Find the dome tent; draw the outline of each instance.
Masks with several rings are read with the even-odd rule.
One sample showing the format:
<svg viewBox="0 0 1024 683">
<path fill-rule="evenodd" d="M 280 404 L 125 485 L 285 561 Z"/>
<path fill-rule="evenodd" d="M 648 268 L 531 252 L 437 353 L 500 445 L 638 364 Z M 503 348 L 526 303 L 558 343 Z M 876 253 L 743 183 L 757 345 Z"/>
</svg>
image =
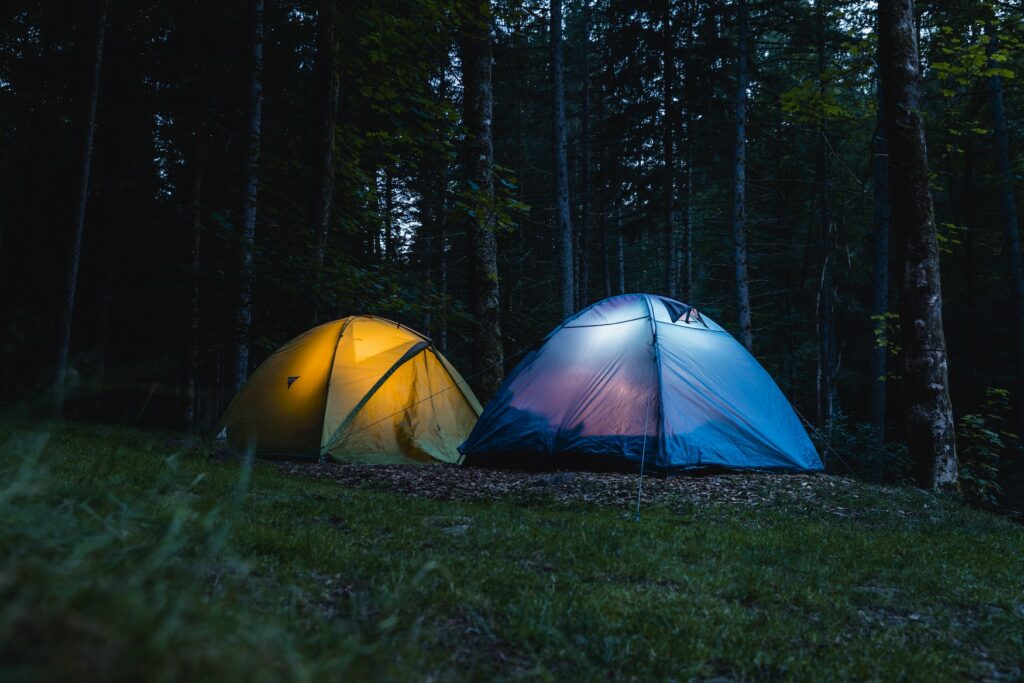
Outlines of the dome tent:
<svg viewBox="0 0 1024 683">
<path fill-rule="evenodd" d="M 482 408 L 463 378 L 433 346 L 427 338 L 395 322 L 371 316 L 354 316 L 317 326 L 282 346 L 259 366 L 225 412 L 217 431 L 225 433 L 230 444 L 238 449 L 254 448 L 257 454 L 276 456 L 330 456 L 337 461 L 375 463 L 461 461 L 457 446 L 468 435 Z"/>
<path fill-rule="evenodd" d="M 603 300 L 570 317 L 517 365 L 488 404 L 467 441 L 460 446 L 467 463 L 536 466 L 622 467 L 640 464 L 665 470 L 716 467 L 820 472 L 822 464 L 796 414 L 778 387 L 751 354 L 721 327 L 692 307 L 665 297 L 645 294 L 627 294 Z"/>
</svg>

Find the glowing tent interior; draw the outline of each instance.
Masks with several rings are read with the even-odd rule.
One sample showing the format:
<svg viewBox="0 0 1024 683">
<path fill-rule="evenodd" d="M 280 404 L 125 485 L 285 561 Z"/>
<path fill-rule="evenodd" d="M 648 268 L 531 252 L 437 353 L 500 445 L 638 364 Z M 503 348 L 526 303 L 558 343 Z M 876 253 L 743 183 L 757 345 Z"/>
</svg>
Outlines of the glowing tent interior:
<svg viewBox="0 0 1024 683">
<path fill-rule="evenodd" d="M 666 470 L 714 467 L 802 471 L 822 470 L 821 461 L 793 409 L 769 375 L 741 344 L 714 322 L 691 307 L 668 298 L 645 294 L 628 294 L 606 299 L 569 318 L 518 364 L 488 404 L 467 441 L 459 447 L 468 464 L 599 467 L 644 465 Z"/>
<path fill-rule="evenodd" d="M 305 456 L 328 456 L 342 462 L 391 463 L 440 461 L 453 463 L 462 460 L 456 446 L 468 435 L 482 408 L 466 382 L 427 338 L 390 320 L 369 316 L 353 316 L 320 325 L 285 344 L 261 364 L 229 406 L 217 429 L 237 449 L 253 448 L 260 455 Z"/>
</svg>

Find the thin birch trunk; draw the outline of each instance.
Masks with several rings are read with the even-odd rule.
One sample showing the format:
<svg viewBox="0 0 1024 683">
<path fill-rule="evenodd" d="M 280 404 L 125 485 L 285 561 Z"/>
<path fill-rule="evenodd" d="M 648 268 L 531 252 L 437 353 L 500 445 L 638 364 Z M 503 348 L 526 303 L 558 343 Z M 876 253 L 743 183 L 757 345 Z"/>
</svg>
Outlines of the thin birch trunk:
<svg viewBox="0 0 1024 683">
<path fill-rule="evenodd" d="M 101 71 L 108 12 L 108 0 L 101 0 L 94 45 L 90 90 L 84 131 L 81 162 L 78 177 L 77 198 L 72 227 L 72 238 L 67 279 L 60 322 L 52 404 L 52 412 L 59 414 L 63 405 L 70 350 L 70 345 L 85 217 L 87 207 Z"/>
</svg>

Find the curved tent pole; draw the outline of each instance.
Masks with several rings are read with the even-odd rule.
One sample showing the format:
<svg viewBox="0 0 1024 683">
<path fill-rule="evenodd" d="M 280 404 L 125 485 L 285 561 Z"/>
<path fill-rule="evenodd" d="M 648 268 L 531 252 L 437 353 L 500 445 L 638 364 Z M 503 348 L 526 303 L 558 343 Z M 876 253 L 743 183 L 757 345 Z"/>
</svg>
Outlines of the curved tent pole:
<svg viewBox="0 0 1024 683">
<path fill-rule="evenodd" d="M 438 353 L 435 347 L 431 345 L 428 350 L 432 353 L 435 359 L 441 366 L 448 375 L 452 382 L 451 386 L 430 394 L 427 398 L 431 398 L 453 387 L 457 387 L 464 399 L 470 406 L 477 418 L 482 414 L 483 407 L 472 393 L 467 381 L 458 372 L 447 360 L 442 354 Z M 494 364 L 490 367 L 484 370 L 491 369 L 498 364 Z M 512 357 L 520 354 L 516 353 Z"/>
<path fill-rule="evenodd" d="M 430 347 L 430 342 L 422 341 L 415 344 L 407 351 L 382 375 L 353 408 L 339 425 L 330 439 L 331 444 L 336 440 L 337 435 L 343 433 L 357 414 L 380 388 L 400 367 L 426 349 Z M 321 450 L 325 449 L 328 444 L 321 444 Z"/>
<path fill-rule="evenodd" d="M 454 388 L 460 389 L 460 393 L 463 392 L 463 385 L 468 386 L 468 382 L 465 377 L 461 382 L 455 381 L 453 376 L 453 383 L 438 391 L 432 393 L 407 407 L 414 406 L 431 399 L 441 394 Z M 469 376 L 469 379 L 473 379 L 501 363 L 505 362 L 534 349 L 527 347 L 505 358 L 504 360 L 484 368 L 478 372 Z M 360 428 L 360 431 L 370 428 L 389 418 L 399 414 L 408 408 L 404 406 L 402 409 L 387 415 L 374 422 Z M 440 359 L 444 356 L 437 353 L 431 345 L 428 349 L 435 354 L 435 358 Z M 447 371 L 450 364 L 442 363 Z M 468 402 L 469 398 L 464 392 L 463 395 Z M 396 370 L 398 366 L 395 366 L 392 371 Z M 452 376 L 450 370 L 448 375 Z"/>
<path fill-rule="evenodd" d="M 376 320 L 385 323 L 393 325 L 398 329 L 402 329 L 419 338 L 425 341 L 432 343 L 432 339 L 424 334 L 419 332 L 400 323 L 383 317 L 370 314 L 366 314 L 364 315 L 352 316 L 352 318 L 366 318 Z"/>
</svg>

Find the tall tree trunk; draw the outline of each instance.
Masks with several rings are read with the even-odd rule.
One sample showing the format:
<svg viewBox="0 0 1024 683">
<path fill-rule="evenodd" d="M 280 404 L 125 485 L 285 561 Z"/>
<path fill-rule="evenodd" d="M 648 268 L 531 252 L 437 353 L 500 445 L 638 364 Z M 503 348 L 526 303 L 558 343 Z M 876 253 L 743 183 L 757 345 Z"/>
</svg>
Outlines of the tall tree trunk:
<svg viewBox="0 0 1024 683">
<path fill-rule="evenodd" d="M 662 149 L 665 178 L 664 197 L 662 198 L 665 224 L 665 292 L 674 299 L 679 295 L 679 238 L 676 228 L 676 155 L 675 144 L 677 116 L 673 93 L 676 83 L 676 39 L 672 24 L 672 0 L 664 0 L 662 19 L 662 108 L 666 116 L 662 124 Z"/>
<path fill-rule="evenodd" d="M 1009 149 L 1009 141 L 1005 111 L 1002 79 L 999 74 L 993 74 L 987 79 L 993 119 L 993 139 L 995 146 L 997 167 L 1000 175 L 1000 203 L 1003 216 L 1005 249 L 1007 253 L 1010 281 L 1010 295 L 1014 320 L 1014 334 L 1015 380 L 1012 395 L 1015 421 L 1014 430 L 1018 435 L 1024 435 L 1024 267 L 1022 263 L 1019 225 L 1013 187 L 1014 178 Z M 998 47 L 997 33 L 994 24 L 987 24 L 986 32 L 990 39 L 987 49 L 991 67 L 996 68 L 1000 64 L 992 58 Z"/>
<path fill-rule="evenodd" d="M 733 229 L 735 256 L 735 266 L 740 332 L 740 341 L 749 350 L 753 350 L 753 339 L 747 266 L 745 177 L 746 173 L 746 133 L 748 70 L 747 0 L 739 0 L 737 10 L 737 27 L 738 33 L 737 56 L 737 90 L 735 131 Z"/>
<path fill-rule="evenodd" d="M 249 114 L 244 171 L 241 245 L 241 263 L 239 279 L 240 290 L 236 316 L 235 363 L 233 378 L 233 387 L 236 392 L 242 388 L 248 376 L 252 311 L 257 200 L 258 194 L 263 92 L 263 64 L 264 0 L 250 0 L 250 18 L 251 22 L 250 55 Z"/>
<path fill-rule="evenodd" d="M 562 316 L 567 317 L 575 311 L 574 294 L 574 273 L 573 232 L 569 204 L 568 169 L 566 146 L 566 123 L 563 78 L 562 25 L 562 0 L 552 0 L 550 4 L 550 41 L 554 120 L 553 124 L 555 161 L 556 221 L 557 230 L 560 238 Z"/>
<path fill-rule="evenodd" d="M 618 279 L 618 284 L 619 294 L 626 294 L 625 273 L 625 255 L 623 227 L 621 208 L 617 210 L 616 219 L 617 245 Z"/>
<path fill-rule="evenodd" d="M 52 409 L 55 414 L 60 412 L 64 399 L 70 347 L 71 333 L 81 252 L 81 247 L 88 196 L 94 140 L 96 115 L 99 91 L 103 51 L 107 24 L 108 0 L 100 0 L 99 11 L 94 47 L 90 89 L 84 131 L 81 162 L 78 177 L 78 192 L 73 221 L 69 265 L 59 330 Z"/>
<path fill-rule="evenodd" d="M 315 290 L 312 294 L 313 308 L 311 315 L 314 325 L 318 322 L 321 315 L 319 303 L 322 299 L 323 274 L 330 223 L 335 177 L 335 136 L 339 90 L 333 5 L 329 2 L 322 2 L 318 9 L 316 29 L 316 52 L 314 72 L 314 89 L 312 157 L 313 176 L 310 211 L 311 229 L 314 236 L 314 282 Z"/>
<path fill-rule="evenodd" d="M 929 172 L 921 106 L 921 77 L 914 23 L 912 0 L 879 0 L 879 58 L 882 79 L 886 130 L 889 149 L 891 209 L 900 266 L 900 312 L 901 336 L 904 359 L 903 383 L 907 404 L 906 431 L 909 453 L 916 466 L 918 483 L 923 487 L 940 488 L 954 484 L 958 477 L 953 417 L 948 385 L 947 359 L 942 321 L 940 266 L 933 205 L 928 185 Z"/>
<path fill-rule="evenodd" d="M 473 310 L 475 317 L 475 364 L 477 389 L 485 400 L 495 392 L 503 377 L 503 354 L 500 320 L 500 303 L 493 199 L 494 195 L 492 125 L 493 99 L 491 73 L 491 33 L 492 15 L 489 1 L 472 3 L 469 17 L 461 35 L 460 45 L 463 73 L 463 119 L 467 129 L 465 160 L 469 184 L 478 195 L 476 216 L 471 219 L 468 227 L 472 276 Z M 570 257 L 569 270 L 571 276 L 572 262 Z M 569 297 L 573 293 L 570 280 Z M 568 236 L 571 244 L 571 230 Z"/>
<path fill-rule="evenodd" d="M 600 223 L 602 262 L 604 274 L 604 292 L 606 298 L 612 296 L 613 288 L 612 266 L 611 217 L 609 213 L 609 203 L 607 175 L 610 164 L 608 145 L 603 144 L 599 146 L 598 161 L 599 167 L 597 171 L 598 212 Z M 605 124 L 605 98 L 600 80 L 598 80 L 597 109 L 597 116 L 599 123 L 599 128 L 603 128 Z"/>
<path fill-rule="evenodd" d="M 612 285 L 609 220 L 607 213 L 607 200 L 605 190 L 605 182 L 600 182 L 598 192 L 598 213 L 600 224 L 601 247 L 603 278 L 603 289 L 605 298 L 610 297 L 612 293 Z M 601 169 L 605 169 L 605 154 L 599 156 Z"/>
<path fill-rule="evenodd" d="M 676 78 L 676 68 L 674 50 L 675 44 L 672 17 L 672 0 L 663 0 L 662 33 L 662 59 L 663 63 L 662 76 L 663 119 L 662 134 L 664 186 L 663 207 L 665 250 L 665 293 L 672 298 L 677 298 L 678 270 L 678 238 L 675 222 L 675 173 L 674 140 L 677 117 L 673 94 Z"/>
<path fill-rule="evenodd" d="M 581 308 L 589 303 L 589 264 L 588 260 L 590 248 L 590 181 L 591 167 L 590 112 L 590 72 L 589 62 L 590 40 L 590 0 L 583 0 L 582 17 L 583 29 L 582 62 L 581 161 L 580 178 L 581 210 L 579 234 L 579 295 L 576 301 Z"/>
<path fill-rule="evenodd" d="M 817 296 L 817 321 L 818 341 L 817 364 L 817 416 L 820 423 L 830 422 L 836 409 L 836 386 L 837 360 L 834 300 L 835 296 L 835 285 L 833 259 L 835 237 L 834 218 L 831 212 L 831 185 L 828 134 L 823 118 L 818 130 L 818 176 L 817 180 L 819 219 L 818 239 L 821 258 L 821 266 Z M 818 43 L 817 47 L 819 82 L 819 94 L 824 97 L 824 80 L 828 62 L 826 42 L 826 17 L 825 0 L 816 0 Z"/>
<path fill-rule="evenodd" d="M 424 260 L 425 274 L 423 286 L 424 300 L 428 302 L 424 312 L 424 331 L 440 343 L 445 318 L 444 303 L 438 305 L 445 254 L 445 244 L 447 201 L 447 160 L 439 164 L 424 163 L 419 166 L 420 182 L 421 229 L 424 233 Z M 436 90 L 428 83 L 428 88 L 439 105 L 445 103 L 447 96 L 447 75 L 449 64 L 447 60 L 438 69 L 438 82 Z M 447 135 L 448 131 L 444 129 L 439 135 Z"/>
<path fill-rule="evenodd" d="M 200 360 L 200 300 L 202 223 L 201 218 L 201 201 L 203 174 L 199 136 L 197 132 L 196 148 L 194 160 L 191 212 L 191 284 L 192 288 L 189 315 L 189 340 L 186 379 L 186 424 L 189 432 L 195 432 L 197 425 L 198 383 Z"/>
<path fill-rule="evenodd" d="M 447 353 L 448 321 L 448 260 L 447 237 L 447 220 L 445 216 L 439 226 L 438 242 L 439 256 L 439 291 L 441 303 L 438 338 L 439 348 L 443 355 Z M 445 204 L 442 209 L 447 213 L 447 205 Z"/>
<path fill-rule="evenodd" d="M 685 153 L 684 157 L 685 171 L 684 177 L 685 191 L 685 206 L 683 214 L 683 225 L 680 248 L 681 254 L 679 295 L 682 301 L 691 304 L 692 294 L 692 244 L 693 222 L 693 140 L 692 83 L 691 79 L 693 56 L 693 40 L 695 11 L 694 2 L 687 0 L 686 7 L 686 35 L 684 64 L 686 65 L 682 82 L 683 92 L 682 101 L 685 108 Z"/>
<path fill-rule="evenodd" d="M 868 398 L 870 423 L 875 427 L 876 436 L 879 442 L 884 440 L 886 405 L 886 363 L 888 354 L 886 333 L 887 321 L 884 317 L 888 310 L 890 207 L 887 148 L 884 130 L 884 105 L 879 97 L 878 128 L 873 140 L 874 208 L 872 239 L 873 247 L 872 298 L 870 313 L 874 330 L 874 336 L 869 357 Z"/>
<path fill-rule="evenodd" d="M 976 232 L 974 180 L 975 162 L 975 148 L 969 136 L 964 142 L 962 183 L 960 204 L 964 222 L 963 247 L 965 299 L 968 311 L 977 311 L 977 281 L 975 257 L 975 236 Z M 967 324 L 965 328 L 965 349 L 977 349 L 978 337 L 977 325 Z M 977 366 L 972 353 L 972 366 L 965 369 L 972 376 Z"/>
</svg>

